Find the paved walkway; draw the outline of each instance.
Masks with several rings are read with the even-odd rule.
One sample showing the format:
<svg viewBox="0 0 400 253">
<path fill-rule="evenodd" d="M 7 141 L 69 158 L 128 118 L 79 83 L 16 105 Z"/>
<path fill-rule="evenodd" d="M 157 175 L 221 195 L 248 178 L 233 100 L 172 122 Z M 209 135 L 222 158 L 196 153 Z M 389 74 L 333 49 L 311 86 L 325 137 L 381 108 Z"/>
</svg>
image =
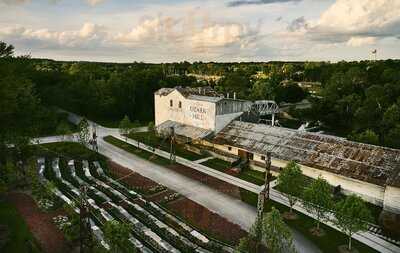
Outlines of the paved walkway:
<svg viewBox="0 0 400 253">
<path fill-rule="evenodd" d="M 211 156 L 209 157 L 208 157 L 201 159 L 193 161 L 195 163 L 200 164 L 209 160 L 214 159 L 216 158 L 212 156 Z"/>
<path fill-rule="evenodd" d="M 109 135 L 126 142 L 126 138 L 121 136 L 118 129 L 106 128 L 89 121 L 90 125 L 96 125 L 96 130 L 99 137 L 99 152 L 116 162 L 171 188 L 215 212 L 238 224 L 248 230 L 254 220 L 256 212 L 255 208 L 229 196 L 212 189 L 197 181 L 192 180 L 168 169 L 142 159 L 105 142 L 102 137 Z M 180 157 L 176 157 L 176 161 L 181 164 L 206 174 L 255 193 L 259 193 L 262 187 L 207 167 Z M 400 253 L 400 248 L 393 244 L 382 239 L 376 235 L 370 232 L 354 234 L 353 238 L 375 249 L 380 252 L 389 253 Z M 319 252 L 317 248 L 301 235 L 295 232 L 296 246 L 300 252 Z M 271 199 L 284 205 L 288 205 L 287 198 L 277 191 L 271 188 L 270 193 Z M 293 209 L 313 218 L 303 207 L 301 203 L 297 203 Z M 70 113 L 69 120 L 77 125 L 82 118 L 76 114 Z M 156 149 L 155 154 L 169 159 L 169 153 L 162 150 Z M 140 148 L 148 151 L 153 152 L 153 148 L 141 143 Z M 137 141 L 128 138 L 127 143 L 137 146 Z M 337 229 L 331 222 L 324 222 L 328 226 Z"/>
</svg>

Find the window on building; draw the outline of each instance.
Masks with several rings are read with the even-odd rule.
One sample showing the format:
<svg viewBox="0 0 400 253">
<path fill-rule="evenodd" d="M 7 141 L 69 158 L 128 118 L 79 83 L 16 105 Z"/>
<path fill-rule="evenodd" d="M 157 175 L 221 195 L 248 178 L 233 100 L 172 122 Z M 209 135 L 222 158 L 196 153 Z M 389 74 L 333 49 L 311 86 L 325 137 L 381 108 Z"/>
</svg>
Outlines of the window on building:
<svg viewBox="0 0 400 253">
<path fill-rule="evenodd" d="M 182 108 L 182 103 L 183 102 L 179 101 L 179 108 Z"/>
<path fill-rule="evenodd" d="M 232 147 L 229 146 L 228 149 L 230 152 L 232 149 Z"/>
<path fill-rule="evenodd" d="M 252 153 L 248 153 L 248 158 L 249 160 L 253 160 L 254 158 L 254 154 Z"/>
<path fill-rule="evenodd" d="M 261 156 L 261 160 L 265 161 L 266 157 L 265 156 Z"/>
<path fill-rule="evenodd" d="M 173 100 L 170 100 L 170 107 L 173 107 Z"/>
</svg>

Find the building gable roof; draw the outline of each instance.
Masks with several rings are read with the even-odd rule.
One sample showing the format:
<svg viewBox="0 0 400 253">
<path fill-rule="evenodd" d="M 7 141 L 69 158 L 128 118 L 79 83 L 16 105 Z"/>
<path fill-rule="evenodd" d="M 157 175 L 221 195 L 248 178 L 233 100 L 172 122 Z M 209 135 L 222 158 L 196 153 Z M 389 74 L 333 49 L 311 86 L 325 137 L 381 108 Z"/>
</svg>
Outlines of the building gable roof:
<svg viewBox="0 0 400 253">
<path fill-rule="evenodd" d="M 290 129 L 237 121 L 233 121 L 215 136 L 213 140 L 215 143 L 235 146 L 254 153 L 263 154 L 271 152 L 272 157 L 279 159 L 288 161 L 293 160 L 303 165 L 331 172 L 337 174 L 382 186 L 389 185 L 400 187 L 400 150 L 381 147 L 349 141 L 342 138 L 320 134 L 299 131 Z"/>
</svg>

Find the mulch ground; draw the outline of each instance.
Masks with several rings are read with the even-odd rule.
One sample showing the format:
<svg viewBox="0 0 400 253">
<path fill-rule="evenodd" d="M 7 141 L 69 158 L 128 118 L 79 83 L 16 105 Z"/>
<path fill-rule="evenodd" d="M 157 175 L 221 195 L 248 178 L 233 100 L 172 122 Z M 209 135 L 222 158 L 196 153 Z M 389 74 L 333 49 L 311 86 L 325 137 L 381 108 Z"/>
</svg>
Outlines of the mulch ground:
<svg viewBox="0 0 400 253">
<path fill-rule="evenodd" d="M 71 249 L 68 244 L 64 237 L 62 232 L 57 228 L 53 222 L 52 218 L 63 213 L 64 215 L 63 211 L 58 211 L 46 213 L 40 210 L 36 204 L 32 197 L 24 193 L 11 193 L 7 196 L 7 200 L 14 204 L 19 214 L 23 217 L 29 228 L 31 232 L 35 238 L 39 243 L 43 252 L 50 253 L 56 253 L 71 252 Z"/>
<path fill-rule="evenodd" d="M 212 188 L 236 198 L 240 198 L 240 191 L 238 187 L 208 175 L 188 167 L 179 164 L 176 164 L 167 166 L 170 169 L 175 171 L 180 174 L 181 174 L 190 178 L 201 182 L 206 185 L 210 186 Z"/>
<path fill-rule="evenodd" d="M 186 198 L 182 198 L 180 199 L 166 204 L 168 208 L 172 211 L 177 215 L 188 221 L 195 226 L 205 231 L 209 234 L 216 238 L 236 245 L 242 237 L 246 236 L 247 232 L 243 230 L 240 226 L 232 223 L 223 217 L 213 212 L 191 200 Z"/>
<path fill-rule="evenodd" d="M 123 182 L 133 187 L 135 187 L 144 191 L 148 191 L 149 189 L 159 185 L 159 184 L 137 173 L 133 172 L 133 171 L 114 162 L 110 161 L 108 161 L 108 167 L 111 173 L 116 177 L 120 178 L 128 175 L 131 174 L 131 175 L 122 179 Z"/>
<path fill-rule="evenodd" d="M 164 198 L 165 197 L 166 197 L 175 193 L 176 193 L 175 191 L 171 190 L 168 189 L 168 190 L 157 193 L 147 197 L 146 199 L 153 202 L 160 203 Z"/>
</svg>

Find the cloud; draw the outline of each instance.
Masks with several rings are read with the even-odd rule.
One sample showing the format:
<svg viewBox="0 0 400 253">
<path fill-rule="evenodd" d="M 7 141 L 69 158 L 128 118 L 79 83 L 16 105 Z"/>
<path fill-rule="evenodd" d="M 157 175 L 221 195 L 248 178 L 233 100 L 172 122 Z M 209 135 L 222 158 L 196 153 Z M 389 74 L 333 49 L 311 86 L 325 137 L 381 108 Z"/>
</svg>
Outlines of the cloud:
<svg viewBox="0 0 400 253">
<path fill-rule="evenodd" d="M 312 40 L 330 43 L 341 43 L 345 42 L 352 46 L 359 46 L 373 43 L 378 39 L 389 37 L 400 37 L 400 17 L 399 13 L 400 7 L 400 1 L 386 0 L 360 0 L 356 1 L 350 0 L 337 0 L 332 6 L 322 13 L 319 19 L 315 21 L 309 21 L 301 20 L 306 26 L 302 34 Z M 294 19 L 292 28 L 297 28 L 302 26 L 296 26 L 299 22 Z M 299 32 L 299 29 L 292 29 L 291 31 Z"/>
<path fill-rule="evenodd" d="M 52 31 L 46 28 L 38 29 L 34 29 L 26 28 L 21 26 L 7 27 L 0 28 L 0 38 L 23 44 L 36 44 L 42 47 L 67 47 L 72 48 L 92 46 L 101 43 L 106 40 L 108 34 L 104 31 L 104 27 L 90 23 L 85 23 L 79 30 L 73 31 Z"/>
<path fill-rule="evenodd" d="M 124 33 L 120 32 L 113 38 L 119 42 L 129 44 L 135 44 L 145 42 L 153 42 L 167 40 L 173 40 L 178 38 L 175 32 L 176 26 L 179 22 L 179 20 L 171 17 L 159 17 L 157 18 L 149 18 L 144 20 L 134 27 L 128 33 Z"/>
<path fill-rule="evenodd" d="M 217 24 L 205 28 L 198 32 L 193 35 L 190 40 L 195 48 L 214 47 L 222 47 L 231 45 L 237 43 L 244 47 L 248 41 L 248 38 L 252 36 L 251 30 L 250 32 L 246 26 L 235 24 L 226 24 L 228 25 L 221 24 Z"/>
<path fill-rule="evenodd" d="M 287 29 L 292 32 L 298 31 L 303 29 L 307 29 L 308 28 L 308 24 L 304 16 L 297 18 L 292 21 L 288 26 Z"/>
<path fill-rule="evenodd" d="M 236 1 L 231 1 L 227 3 L 227 6 L 230 7 L 234 7 L 246 5 L 255 5 L 270 4 L 279 3 L 298 2 L 303 0 L 234 0 Z"/>
<path fill-rule="evenodd" d="M 86 1 L 89 5 L 94 6 L 99 4 L 105 1 L 106 0 L 86 0 Z"/>
<path fill-rule="evenodd" d="M 15 5 L 26 4 L 31 2 L 31 0 L 0 0 L 0 4 L 3 3 L 9 5 Z M 99 4 L 107 0 L 82 0 L 91 6 L 94 6 Z M 48 0 L 48 2 L 53 4 L 61 1 L 63 0 Z"/>
<path fill-rule="evenodd" d="M 358 47 L 368 45 L 372 45 L 376 43 L 377 39 L 374 37 L 351 37 L 347 42 L 346 44 L 349 46 L 354 47 Z"/>
</svg>

